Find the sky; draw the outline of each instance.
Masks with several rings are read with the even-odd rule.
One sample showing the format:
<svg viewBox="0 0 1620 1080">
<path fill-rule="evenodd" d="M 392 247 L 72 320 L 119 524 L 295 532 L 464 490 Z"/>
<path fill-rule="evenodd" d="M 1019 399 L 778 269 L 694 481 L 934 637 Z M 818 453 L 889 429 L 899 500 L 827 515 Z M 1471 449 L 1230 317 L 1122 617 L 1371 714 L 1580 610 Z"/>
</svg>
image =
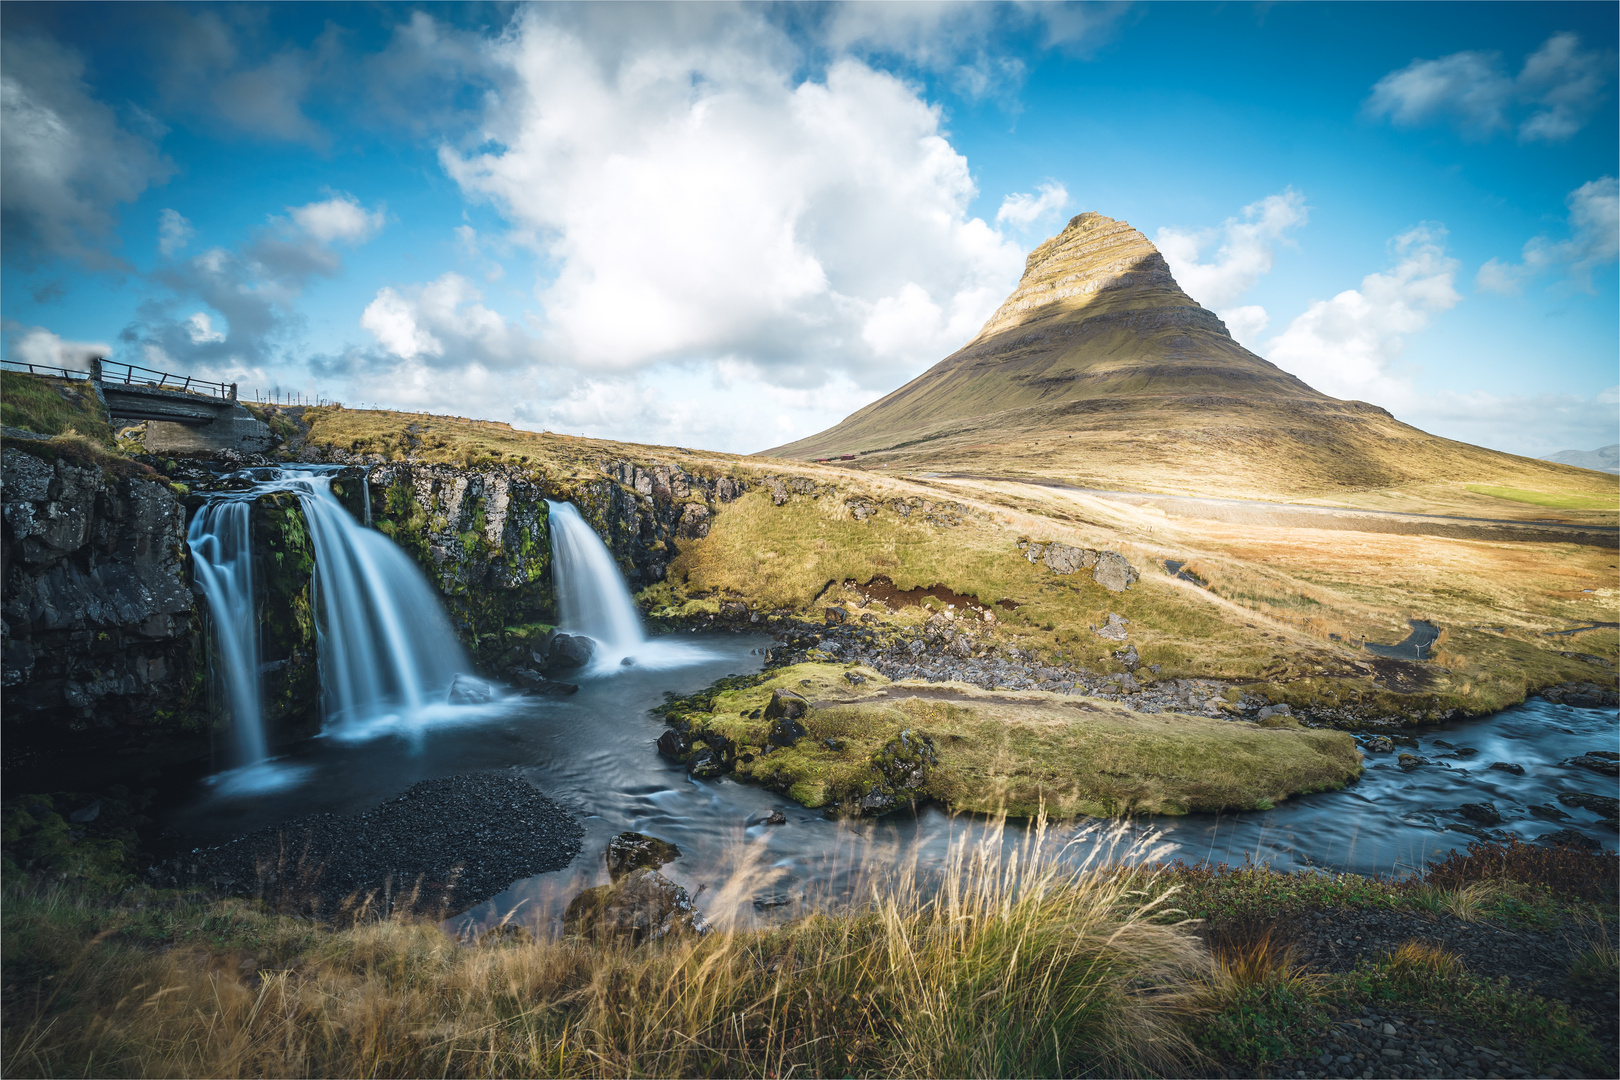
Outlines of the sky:
<svg viewBox="0 0 1620 1080">
<path fill-rule="evenodd" d="M 240 383 L 244 397 L 268 393 L 509 421 L 522 428 L 742 453 L 819 432 L 965 345 L 1017 282 L 1028 251 L 1087 209 L 1130 222 L 1161 248 L 1183 288 L 1256 352 L 1331 395 L 1369 401 L 1430 432 L 1532 457 L 1620 442 L 1616 4 L 912 4 L 770 5 L 4 4 L 0 14 L 0 341 L 6 359 L 83 368 L 90 356 Z"/>
</svg>

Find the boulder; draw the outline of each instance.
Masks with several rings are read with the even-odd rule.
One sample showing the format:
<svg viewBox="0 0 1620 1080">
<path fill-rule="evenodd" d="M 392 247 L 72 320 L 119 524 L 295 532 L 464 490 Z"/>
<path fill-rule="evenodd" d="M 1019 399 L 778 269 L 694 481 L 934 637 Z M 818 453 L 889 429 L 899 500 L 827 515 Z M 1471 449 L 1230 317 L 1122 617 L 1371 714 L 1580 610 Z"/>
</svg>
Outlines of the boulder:
<svg viewBox="0 0 1620 1080">
<path fill-rule="evenodd" d="M 1134 672 L 1139 665 L 1139 655 L 1135 645 L 1131 644 L 1122 650 L 1115 650 L 1113 654 L 1115 658 L 1120 660 L 1128 670 Z M 1282 707 L 1286 712 L 1287 706 Z"/>
<path fill-rule="evenodd" d="M 844 608 L 840 606 L 830 606 L 824 609 L 825 620 L 827 624 L 834 625 L 842 624 L 848 621 L 848 611 Z"/>
<path fill-rule="evenodd" d="M 644 867 L 655 869 L 682 856 L 678 846 L 666 841 L 635 832 L 624 832 L 611 839 L 605 854 L 606 863 L 611 881 L 616 881 L 633 871 Z"/>
<path fill-rule="evenodd" d="M 1388 736 L 1375 736 L 1366 740 L 1362 747 L 1368 752 L 1375 753 L 1390 753 L 1394 751 L 1394 742 Z"/>
<path fill-rule="evenodd" d="M 1044 546 L 1042 560 L 1047 567 L 1055 573 L 1065 575 L 1096 565 L 1098 553 L 1092 550 L 1074 547 L 1056 542 Z"/>
<path fill-rule="evenodd" d="M 1498 761 L 1492 763 L 1488 769 L 1502 771 L 1516 775 L 1524 775 L 1525 771 L 1524 767 L 1516 763 Z"/>
<path fill-rule="evenodd" d="M 932 768 L 938 764 L 938 755 L 931 739 L 926 735 L 906 729 L 888 743 L 871 758 L 871 764 L 878 773 L 878 781 L 855 802 L 861 814 L 877 816 L 914 801 L 926 783 Z"/>
<path fill-rule="evenodd" d="M 1559 821 L 1569 820 L 1570 815 L 1549 804 L 1529 805 L 1529 811 L 1532 815 L 1550 820 Z"/>
<path fill-rule="evenodd" d="M 586 636 L 558 633 L 551 640 L 547 658 L 548 670 L 564 669 L 584 667 L 589 663 L 594 652 L 594 642 Z"/>
<path fill-rule="evenodd" d="M 1591 851 L 1602 851 L 1602 845 L 1597 840 L 1587 836 L 1573 829 L 1563 829 L 1540 838 L 1539 842 L 1551 846 L 1569 848 Z"/>
<path fill-rule="evenodd" d="M 564 916 L 564 932 L 605 941 L 626 940 L 636 946 L 681 933 L 706 934 L 710 927 L 685 889 L 648 867 L 641 867 L 630 872 L 612 884 L 586 889 L 570 902 Z"/>
<path fill-rule="evenodd" d="M 665 730 L 658 738 L 656 744 L 658 751 L 665 756 L 676 759 L 684 758 L 690 750 L 690 746 L 683 734 L 674 728 Z"/>
<path fill-rule="evenodd" d="M 1092 572 L 1094 581 L 1113 592 L 1124 592 L 1139 579 L 1139 573 L 1122 556 L 1112 551 L 1104 551 L 1099 553 Z"/>
<path fill-rule="evenodd" d="M 770 700 L 764 710 L 764 718 L 773 721 L 779 719 L 797 720 L 803 718 L 809 710 L 810 704 L 806 698 L 796 692 L 783 688 L 779 688 L 774 691 Z"/>
<path fill-rule="evenodd" d="M 1558 801 L 1567 806 L 1576 806 L 1598 815 L 1610 821 L 1620 817 L 1620 799 L 1583 792 L 1567 792 L 1558 795 Z"/>
<path fill-rule="evenodd" d="M 1561 764 L 1568 767 L 1581 767 L 1603 775 L 1612 776 L 1620 775 L 1620 754 L 1609 751 L 1589 751 L 1584 754 L 1565 760 Z"/>
<path fill-rule="evenodd" d="M 1398 755 L 1398 764 L 1401 769 L 1409 771 L 1413 770 L 1427 763 L 1425 759 L 1419 756 L 1403 752 Z"/>
<path fill-rule="evenodd" d="M 712 749 L 703 749 L 692 758 L 688 765 L 688 771 L 694 778 L 707 779 L 718 777 L 724 774 L 726 770 L 725 760 L 722 754 Z"/>
<path fill-rule="evenodd" d="M 486 704 L 494 700 L 494 690 L 490 685 L 476 678 L 462 673 L 455 677 L 447 693 L 447 702 L 451 704 Z"/>
<path fill-rule="evenodd" d="M 1123 642 L 1126 638 L 1126 632 L 1125 627 L 1129 624 L 1129 620 L 1125 619 L 1114 613 L 1110 613 L 1104 626 L 1100 628 L 1092 628 L 1099 637 L 1114 641 Z"/>
</svg>

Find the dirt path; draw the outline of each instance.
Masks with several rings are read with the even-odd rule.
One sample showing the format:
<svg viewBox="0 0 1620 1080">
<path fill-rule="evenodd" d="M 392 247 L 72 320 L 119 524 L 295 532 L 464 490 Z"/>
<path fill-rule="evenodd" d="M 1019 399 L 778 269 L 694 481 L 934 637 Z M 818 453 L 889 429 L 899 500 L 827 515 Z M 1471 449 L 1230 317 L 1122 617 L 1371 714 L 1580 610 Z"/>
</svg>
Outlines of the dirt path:
<svg viewBox="0 0 1620 1080">
<path fill-rule="evenodd" d="M 966 480 L 1024 484 L 1088 495 L 1096 498 L 1159 509 L 1169 518 L 1190 518 L 1238 524 L 1520 542 L 1562 542 L 1620 550 L 1620 529 L 1605 526 L 1434 515 L 1207 497 L 1180 496 L 1092 489 L 1041 478 L 952 473 L 919 479 L 941 481 Z"/>
</svg>

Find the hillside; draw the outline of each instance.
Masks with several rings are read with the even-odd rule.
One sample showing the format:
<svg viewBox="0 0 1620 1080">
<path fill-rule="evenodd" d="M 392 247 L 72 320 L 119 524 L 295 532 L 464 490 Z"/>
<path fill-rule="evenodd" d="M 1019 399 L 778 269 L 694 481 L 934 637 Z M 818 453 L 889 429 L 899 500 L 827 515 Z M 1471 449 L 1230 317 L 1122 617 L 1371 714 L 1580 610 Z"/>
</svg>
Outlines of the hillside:
<svg viewBox="0 0 1620 1080">
<path fill-rule="evenodd" d="M 1378 406 L 1327 397 L 1238 344 L 1219 319 L 1181 291 L 1162 256 L 1137 229 L 1095 213 L 1083 213 L 1031 253 L 1019 285 L 970 343 L 906 385 L 817 435 L 763 452 L 761 456 L 818 459 L 857 455 L 859 467 L 1057 480 L 1080 487 L 1315 501 L 1493 517 L 1546 517 L 1549 507 L 1577 520 L 1613 520 L 1615 482 L 1586 470 L 1524 458 L 1436 437 L 1400 422 Z"/>
</svg>

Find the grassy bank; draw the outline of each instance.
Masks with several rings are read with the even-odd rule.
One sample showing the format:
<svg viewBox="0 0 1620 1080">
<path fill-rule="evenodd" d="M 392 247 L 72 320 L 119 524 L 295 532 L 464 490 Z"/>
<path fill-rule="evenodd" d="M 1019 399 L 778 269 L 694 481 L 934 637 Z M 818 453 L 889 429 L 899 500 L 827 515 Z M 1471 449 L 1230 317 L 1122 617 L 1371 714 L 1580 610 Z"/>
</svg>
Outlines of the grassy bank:
<svg viewBox="0 0 1620 1080">
<path fill-rule="evenodd" d="M 934 799 L 954 809 L 1031 818 L 1043 811 L 1052 817 L 1265 809 L 1294 794 L 1335 789 L 1361 775 L 1361 758 L 1349 734 L 1167 713 L 1148 715 L 1102 699 L 1069 697 L 1037 691 L 986 691 L 964 684 L 891 682 L 869 668 L 809 662 L 776 670 L 766 679 L 706 693 L 666 707 L 668 718 L 689 732 L 695 753 L 709 747 L 724 752 L 736 776 L 780 790 L 807 806 L 857 809 L 864 796 L 881 787 L 900 798 Z M 810 700 L 803 737 L 790 746 L 773 746 L 765 707 L 777 689 L 791 690 Z M 925 777 L 896 785 L 897 767 L 919 767 Z"/>
<path fill-rule="evenodd" d="M 1524 1061 L 1601 1073 L 1613 1042 L 1589 1015 L 1472 970 L 1455 955 L 1430 944 L 1437 903 L 1456 902 L 1509 939 L 1536 919 L 1562 925 L 1612 912 L 1615 857 L 1572 852 L 1525 858 L 1482 847 L 1405 883 L 1326 875 L 1132 864 L 1140 849 L 1111 864 L 1059 871 L 1053 838 L 1036 828 L 1008 855 L 997 842 L 957 850 L 939 891 L 924 896 L 910 867 L 894 865 L 863 902 L 764 930 L 729 926 L 640 948 L 580 938 L 536 941 L 522 929 L 457 942 L 433 926 L 374 913 L 337 927 L 279 916 L 242 901 L 152 890 L 100 891 L 76 879 L 8 872 L 4 888 L 4 1050 L 10 1074 L 176 1076 L 442 1075 L 447 1076 L 910 1076 L 1183 1075 L 1233 1071 L 1262 1076 L 1269 1064 L 1329 1045 L 1340 1019 L 1367 1007 L 1394 1008 L 1514 1045 Z M 1298 964 L 1283 931 L 1305 912 L 1334 920 L 1380 909 L 1402 918 L 1412 941 L 1335 972 Z M 1613 986 L 1613 956 L 1595 944 L 1569 954 L 1570 977 Z M 710 910 L 730 910 L 753 893 L 757 875 L 745 873 L 720 887 Z"/>
</svg>

